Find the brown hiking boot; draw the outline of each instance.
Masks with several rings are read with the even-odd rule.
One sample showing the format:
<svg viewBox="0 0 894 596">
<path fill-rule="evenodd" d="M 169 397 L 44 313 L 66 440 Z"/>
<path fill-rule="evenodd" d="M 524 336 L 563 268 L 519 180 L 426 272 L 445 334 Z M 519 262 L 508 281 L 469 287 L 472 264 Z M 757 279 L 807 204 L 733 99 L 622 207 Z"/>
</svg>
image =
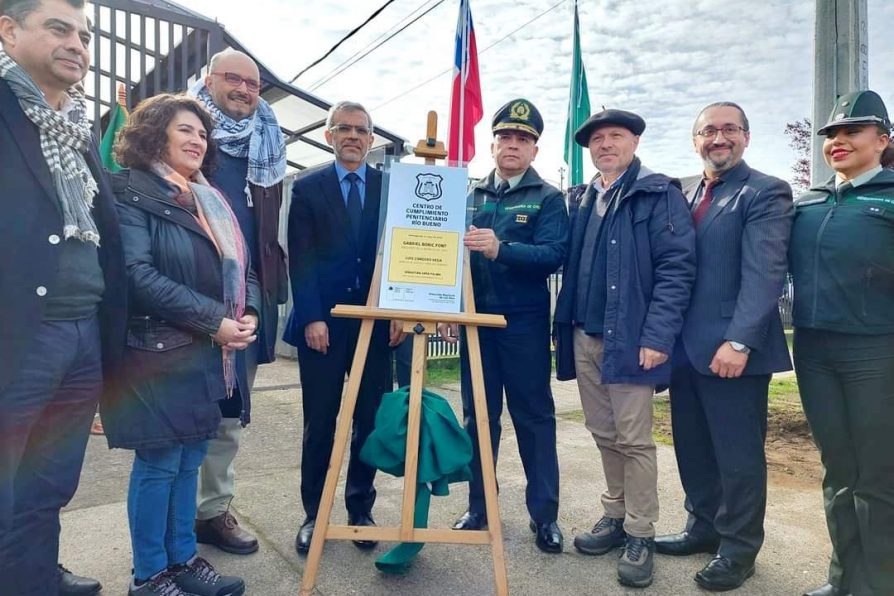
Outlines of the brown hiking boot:
<svg viewBox="0 0 894 596">
<path fill-rule="evenodd" d="M 226 552 L 234 554 L 250 554 L 256 552 L 259 547 L 257 539 L 248 532 L 241 528 L 233 515 L 228 511 L 213 518 L 206 520 L 196 520 L 195 527 L 197 542 L 215 546 Z"/>
</svg>

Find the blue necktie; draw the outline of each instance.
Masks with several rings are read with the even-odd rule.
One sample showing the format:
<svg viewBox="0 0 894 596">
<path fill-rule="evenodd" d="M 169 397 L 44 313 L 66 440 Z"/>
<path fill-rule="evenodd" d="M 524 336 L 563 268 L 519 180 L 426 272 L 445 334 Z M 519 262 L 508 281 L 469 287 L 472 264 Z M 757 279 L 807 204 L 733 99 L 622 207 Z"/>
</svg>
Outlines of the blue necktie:
<svg viewBox="0 0 894 596">
<path fill-rule="evenodd" d="M 362 206 L 358 182 L 361 178 L 355 173 L 351 171 L 346 177 L 350 183 L 350 187 L 347 200 L 347 209 L 350 222 L 355 239 L 359 242 L 362 216 Z"/>
</svg>

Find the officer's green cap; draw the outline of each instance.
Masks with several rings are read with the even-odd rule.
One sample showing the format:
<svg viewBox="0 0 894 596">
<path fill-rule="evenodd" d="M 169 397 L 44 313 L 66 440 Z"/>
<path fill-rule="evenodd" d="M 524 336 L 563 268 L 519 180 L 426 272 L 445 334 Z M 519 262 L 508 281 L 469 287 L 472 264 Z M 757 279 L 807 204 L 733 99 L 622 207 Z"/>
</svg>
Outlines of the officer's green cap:
<svg viewBox="0 0 894 596">
<path fill-rule="evenodd" d="M 492 130 L 494 134 L 503 131 L 513 130 L 528 133 L 538 140 L 544 126 L 541 114 L 531 102 L 521 97 L 510 101 L 500 108 L 495 114 L 492 121 Z"/>
<path fill-rule="evenodd" d="M 878 94 L 870 90 L 850 92 L 839 97 L 825 125 L 817 131 L 817 135 L 826 135 L 831 128 L 855 124 L 875 124 L 890 131 L 891 125 L 886 108 L 882 99 Z"/>
</svg>

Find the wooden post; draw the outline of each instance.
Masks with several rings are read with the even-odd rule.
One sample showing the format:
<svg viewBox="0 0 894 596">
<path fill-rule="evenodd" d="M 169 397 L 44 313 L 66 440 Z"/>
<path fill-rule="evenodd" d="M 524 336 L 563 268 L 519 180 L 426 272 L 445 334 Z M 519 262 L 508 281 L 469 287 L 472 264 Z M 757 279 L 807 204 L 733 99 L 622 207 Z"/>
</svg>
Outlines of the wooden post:
<svg viewBox="0 0 894 596">
<path fill-rule="evenodd" d="M 470 254 L 466 248 L 463 261 L 463 289 L 464 313 L 452 314 L 382 309 L 377 306 L 382 274 L 382 253 L 380 249 L 366 306 L 337 305 L 332 311 L 333 316 L 362 319 L 360 333 L 338 419 L 334 443 L 314 531 L 301 584 L 300 596 L 311 596 L 326 540 L 387 540 L 391 541 L 491 545 L 496 596 L 508 596 L 508 584 L 494 464 L 485 394 L 478 326 L 506 327 L 505 317 L 498 315 L 476 314 L 470 266 Z M 400 525 L 396 528 L 380 527 L 332 526 L 330 520 L 337 484 L 350 436 L 352 421 L 375 320 L 404 320 L 403 331 L 413 333 L 413 345 L 405 470 Z M 438 322 L 463 324 L 466 329 L 473 398 L 478 434 L 478 443 L 489 529 L 477 531 L 413 528 L 421 425 L 421 400 L 426 371 L 428 335 L 435 333 Z M 437 114 L 431 110 L 428 115 L 426 139 L 420 140 L 414 152 L 430 165 L 447 156 L 443 143 L 437 140 Z"/>
</svg>

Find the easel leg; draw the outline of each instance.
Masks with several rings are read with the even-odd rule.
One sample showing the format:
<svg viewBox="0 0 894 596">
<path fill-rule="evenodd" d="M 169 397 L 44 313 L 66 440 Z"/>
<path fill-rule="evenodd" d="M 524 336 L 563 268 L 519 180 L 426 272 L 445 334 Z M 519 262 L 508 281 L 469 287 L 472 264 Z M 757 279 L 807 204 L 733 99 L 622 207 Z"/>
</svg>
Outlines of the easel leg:
<svg viewBox="0 0 894 596">
<path fill-rule="evenodd" d="M 300 592 L 302 596 L 311 596 L 315 584 L 315 580 L 321 560 L 341 468 L 348 443 L 356 404 L 375 321 L 371 319 L 364 319 L 361 324 L 356 348 L 347 385 L 339 413 L 332 453 L 319 508 L 316 525 L 308 554 Z"/>
<path fill-rule="evenodd" d="M 404 485 L 401 522 L 401 541 L 412 541 L 413 535 L 420 434 L 421 422 L 421 399 L 424 381 L 426 359 L 427 335 L 423 333 L 418 333 L 413 335 L 413 351 L 411 365 L 411 377 L 408 419 Z"/>
<path fill-rule="evenodd" d="M 478 440 L 487 518 L 493 552 L 493 561 L 496 596 L 505 596 L 509 593 L 497 489 L 488 415 L 483 378 L 483 371 L 478 330 L 477 326 L 467 326 L 466 331 L 473 398 L 473 403 L 478 433 Z"/>
</svg>

